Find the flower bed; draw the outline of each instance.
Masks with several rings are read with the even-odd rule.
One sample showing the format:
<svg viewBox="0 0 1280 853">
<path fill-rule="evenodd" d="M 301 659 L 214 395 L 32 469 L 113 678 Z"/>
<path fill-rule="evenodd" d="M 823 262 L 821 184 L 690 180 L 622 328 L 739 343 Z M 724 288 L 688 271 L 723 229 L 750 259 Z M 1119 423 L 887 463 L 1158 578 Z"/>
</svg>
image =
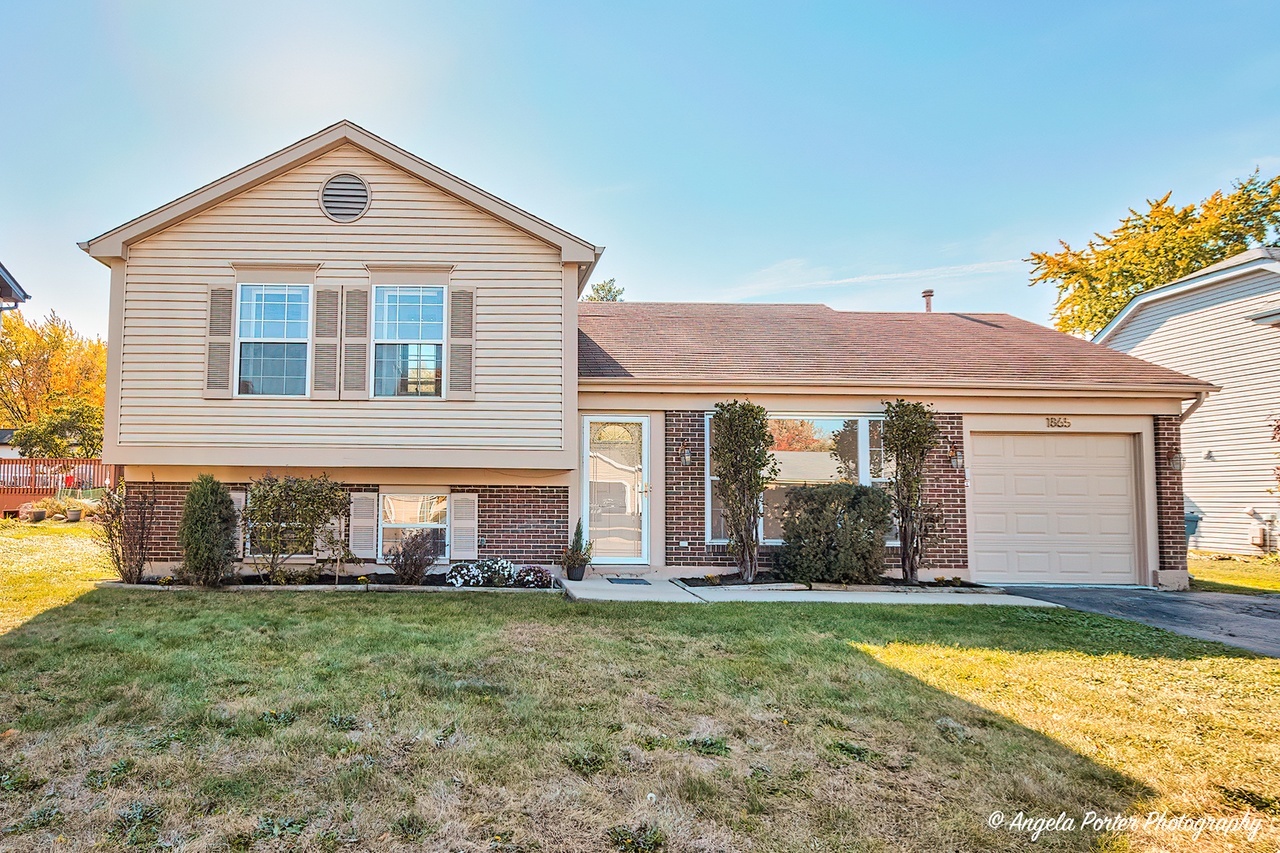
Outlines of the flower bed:
<svg viewBox="0 0 1280 853">
<path fill-rule="evenodd" d="M 301 585 L 309 588 L 355 587 L 400 588 L 441 588 L 445 589 L 472 588 L 533 589 L 547 590 L 554 588 L 554 577 L 548 570 L 536 565 L 516 565 L 506 560 L 486 560 L 454 564 L 447 571 L 425 574 L 419 584 L 402 584 L 393 573 L 367 571 L 361 574 L 343 574 L 335 578 L 331 572 L 318 574 Z M 222 583 L 225 587 L 290 588 L 300 586 L 295 584 L 288 587 L 272 584 L 267 576 L 256 574 L 231 576 Z M 172 575 L 144 577 L 141 583 L 128 586 L 150 586 L 161 587 L 184 586 L 182 579 Z"/>
</svg>

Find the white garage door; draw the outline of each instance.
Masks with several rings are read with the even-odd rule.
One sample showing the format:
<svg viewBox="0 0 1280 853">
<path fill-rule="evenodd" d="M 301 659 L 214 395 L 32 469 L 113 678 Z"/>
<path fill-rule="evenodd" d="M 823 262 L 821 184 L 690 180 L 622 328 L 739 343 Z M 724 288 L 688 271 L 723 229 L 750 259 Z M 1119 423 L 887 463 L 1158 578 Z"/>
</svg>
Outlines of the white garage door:
<svg viewBox="0 0 1280 853">
<path fill-rule="evenodd" d="M 971 566 L 975 581 L 993 583 L 1136 584 L 1137 556 L 1134 439 L 1127 435 L 973 433 L 971 437 Z"/>
</svg>

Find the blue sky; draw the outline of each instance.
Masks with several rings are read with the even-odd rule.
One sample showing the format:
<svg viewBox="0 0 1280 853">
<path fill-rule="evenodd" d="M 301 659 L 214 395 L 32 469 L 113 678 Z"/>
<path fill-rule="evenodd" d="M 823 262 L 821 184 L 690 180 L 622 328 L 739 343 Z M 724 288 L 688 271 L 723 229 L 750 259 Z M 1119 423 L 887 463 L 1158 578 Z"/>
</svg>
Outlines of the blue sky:
<svg viewBox="0 0 1280 853">
<path fill-rule="evenodd" d="M 35 297 L 33 312 L 56 310 L 86 332 L 106 334 L 107 272 L 74 245 L 345 117 L 571 232 L 608 247 L 596 277 L 616 277 L 634 300 L 820 301 L 845 309 L 917 310 L 924 286 L 937 290 L 937 310 L 1004 311 L 1047 323 L 1055 293 L 1027 286 L 1027 253 L 1110 228 L 1127 207 L 1170 190 L 1189 203 L 1254 170 L 1280 174 L 1280 44 L 1264 35 L 1280 28 L 1280 4 L 1076 3 L 969 4 L 519 3 L 19 3 L 0 0 L 5 66 L 0 90 L 0 258 Z"/>
</svg>

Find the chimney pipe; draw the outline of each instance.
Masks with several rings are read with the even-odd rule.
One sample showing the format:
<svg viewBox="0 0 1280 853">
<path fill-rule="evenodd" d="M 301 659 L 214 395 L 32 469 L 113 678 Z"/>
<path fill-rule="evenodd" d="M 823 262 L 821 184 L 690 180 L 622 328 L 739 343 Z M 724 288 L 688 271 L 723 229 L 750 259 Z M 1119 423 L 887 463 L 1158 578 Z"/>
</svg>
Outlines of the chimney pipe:
<svg viewBox="0 0 1280 853">
<path fill-rule="evenodd" d="M 927 289 L 922 292 L 925 304 L 925 312 L 932 312 L 932 301 L 934 294 L 934 290 L 930 289 Z"/>
</svg>

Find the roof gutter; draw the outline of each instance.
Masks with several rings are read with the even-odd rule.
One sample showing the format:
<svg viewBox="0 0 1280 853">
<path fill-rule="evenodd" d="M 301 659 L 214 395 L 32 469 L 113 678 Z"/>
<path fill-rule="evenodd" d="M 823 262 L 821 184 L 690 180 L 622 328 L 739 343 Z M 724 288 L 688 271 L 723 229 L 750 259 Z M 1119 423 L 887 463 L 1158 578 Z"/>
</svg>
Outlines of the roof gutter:
<svg viewBox="0 0 1280 853">
<path fill-rule="evenodd" d="M 1201 391 L 1197 397 L 1179 417 L 1179 424 L 1185 423 L 1190 416 L 1199 408 L 1204 404 L 1208 397 L 1210 392 L 1206 391 Z"/>
</svg>

